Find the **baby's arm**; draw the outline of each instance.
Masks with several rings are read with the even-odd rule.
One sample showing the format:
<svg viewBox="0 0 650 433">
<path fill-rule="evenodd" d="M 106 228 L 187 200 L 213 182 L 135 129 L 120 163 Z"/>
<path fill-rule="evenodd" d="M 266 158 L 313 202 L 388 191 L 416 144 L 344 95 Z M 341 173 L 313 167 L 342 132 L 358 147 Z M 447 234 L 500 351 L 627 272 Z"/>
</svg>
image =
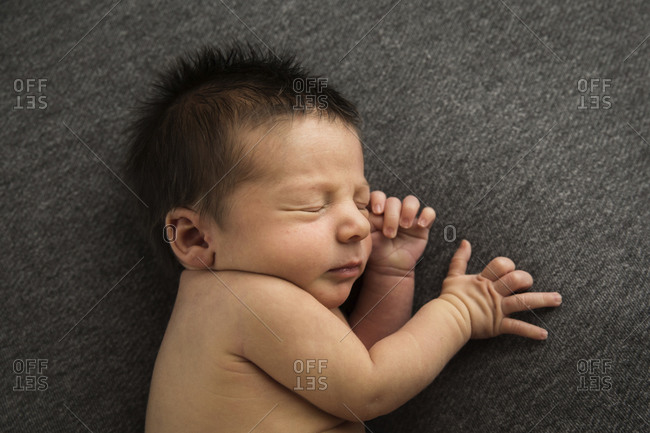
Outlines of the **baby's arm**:
<svg viewBox="0 0 650 433">
<path fill-rule="evenodd" d="M 394 197 L 387 198 L 383 192 L 375 191 L 371 194 L 369 208 L 369 220 L 371 224 L 373 247 L 363 278 L 363 284 L 354 310 L 350 316 L 350 326 L 368 349 L 376 342 L 401 328 L 412 316 L 412 310 L 414 286 L 414 269 L 427 243 L 429 230 L 436 216 L 433 208 L 425 207 L 418 217 L 420 203 L 416 197 L 409 195 L 402 201 Z"/>
<path fill-rule="evenodd" d="M 434 300 L 427 304 L 401 329 L 376 343 L 369 351 L 349 327 L 305 291 L 285 281 L 268 278 L 265 287 L 252 288 L 238 295 L 259 318 L 247 311 L 242 311 L 242 356 L 250 360 L 274 379 L 321 409 L 340 418 L 352 421 L 368 420 L 392 411 L 413 397 L 432 381 L 448 361 L 468 341 L 462 316 L 449 302 Z M 304 389 L 309 377 L 318 385 L 312 390 Z M 304 370 L 310 359 L 316 368 L 308 372 Z M 326 389 L 322 389 L 321 382 L 327 383 Z M 318 372 L 318 365 L 326 365 Z"/>
<path fill-rule="evenodd" d="M 544 338 L 542 328 L 506 317 L 510 313 L 530 308 L 559 305 L 552 293 L 530 293 L 508 296 L 512 293 L 529 287 L 532 282 L 525 278 L 526 272 L 508 270 L 511 266 L 503 260 L 493 260 L 480 275 L 463 275 L 472 250 L 465 240 L 451 261 L 449 276 L 444 283 L 442 296 L 427 303 L 399 330 L 380 340 L 368 350 L 357 336 L 325 307 L 303 290 L 285 281 L 268 277 L 240 292 L 238 296 L 251 310 L 241 309 L 242 354 L 276 380 L 328 413 L 350 421 L 367 420 L 392 411 L 407 401 L 432 382 L 449 360 L 471 338 L 481 338 L 510 333 L 538 339 Z M 306 378 L 312 376 L 317 384 L 327 383 L 326 390 L 320 385 L 311 390 L 304 389 Z M 310 359 L 314 360 L 311 365 L 325 365 L 324 369 L 307 372 L 294 366 L 307 366 Z"/>
</svg>

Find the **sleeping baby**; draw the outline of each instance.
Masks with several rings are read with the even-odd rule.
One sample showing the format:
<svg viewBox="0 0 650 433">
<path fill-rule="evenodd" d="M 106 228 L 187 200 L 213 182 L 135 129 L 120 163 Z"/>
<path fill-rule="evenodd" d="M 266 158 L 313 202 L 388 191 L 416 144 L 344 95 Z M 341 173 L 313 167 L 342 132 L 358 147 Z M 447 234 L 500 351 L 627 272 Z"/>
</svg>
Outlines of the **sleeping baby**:
<svg viewBox="0 0 650 433">
<path fill-rule="evenodd" d="M 148 205 L 143 223 L 161 253 L 182 268 L 176 301 L 155 363 L 146 416 L 146 432 L 364 432 L 363 421 L 394 411 L 430 384 L 448 362 L 469 339 L 511 334 L 538 340 L 548 338 L 545 329 L 508 317 L 513 312 L 561 305 L 559 293 L 520 293 L 532 286 L 532 277 L 504 256 L 493 259 L 480 274 L 465 274 L 472 247 L 464 239 L 453 256 L 440 295 L 412 314 L 415 266 L 426 246 L 435 211 L 412 196 L 399 199 L 371 189 L 365 178 L 359 115 L 354 105 L 321 80 L 311 76 L 291 58 L 281 58 L 236 44 L 225 51 L 208 47 L 179 59 L 173 67 L 159 77 L 131 128 L 127 170 L 136 192 Z M 350 295 L 352 284 L 363 275 L 360 292 L 350 315 L 344 315 L 339 308 Z"/>
</svg>

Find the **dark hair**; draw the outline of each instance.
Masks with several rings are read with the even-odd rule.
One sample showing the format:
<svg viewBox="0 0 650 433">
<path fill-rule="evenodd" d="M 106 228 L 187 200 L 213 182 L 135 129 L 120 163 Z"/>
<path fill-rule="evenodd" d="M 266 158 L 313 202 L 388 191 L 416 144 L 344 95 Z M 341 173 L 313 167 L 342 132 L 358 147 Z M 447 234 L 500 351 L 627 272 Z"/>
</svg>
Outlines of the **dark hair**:
<svg viewBox="0 0 650 433">
<path fill-rule="evenodd" d="M 236 42 L 227 50 L 206 47 L 181 57 L 153 83 L 152 92 L 136 108 L 135 119 L 127 131 L 129 146 L 125 170 L 129 182 L 140 199 L 148 206 L 142 221 L 154 248 L 161 253 L 168 266 L 177 263 L 163 236 L 164 220 L 167 213 L 175 207 L 186 207 L 197 211 L 201 217 L 211 217 L 219 224 L 223 223 L 228 210 L 228 200 L 238 184 L 255 176 L 246 147 L 239 142 L 241 133 L 258 126 L 292 118 L 296 115 L 325 115 L 331 120 L 339 119 L 359 132 L 361 119 L 354 105 L 325 83 L 323 78 L 312 76 L 294 61 L 294 55 L 283 55 L 284 59 L 278 57 L 270 50 L 263 52 L 248 44 L 244 47 Z"/>
</svg>

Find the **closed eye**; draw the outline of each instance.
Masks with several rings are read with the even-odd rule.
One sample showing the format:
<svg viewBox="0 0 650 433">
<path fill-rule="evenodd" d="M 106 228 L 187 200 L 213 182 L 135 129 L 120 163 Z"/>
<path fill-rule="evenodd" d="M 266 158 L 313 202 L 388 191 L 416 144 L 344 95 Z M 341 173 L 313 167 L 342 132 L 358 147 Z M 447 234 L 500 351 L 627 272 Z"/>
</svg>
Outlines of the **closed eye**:
<svg viewBox="0 0 650 433">
<path fill-rule="evenodd" d="M 313 213 L 317 213 L 324 209 L 324 205 L 319 207 L 308 208 L 304 209 L 300 209 L 301 212 Z"/>
</svg>

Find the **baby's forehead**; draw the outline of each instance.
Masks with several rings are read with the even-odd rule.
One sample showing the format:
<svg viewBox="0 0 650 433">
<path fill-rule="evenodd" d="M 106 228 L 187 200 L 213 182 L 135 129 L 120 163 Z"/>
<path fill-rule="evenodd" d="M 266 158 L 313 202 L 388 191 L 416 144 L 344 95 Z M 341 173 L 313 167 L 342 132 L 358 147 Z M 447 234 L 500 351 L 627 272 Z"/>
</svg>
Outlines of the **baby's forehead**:
<svg viewBox="0 0 650 433">
<path fill-rule="evenodd" d="M 274 119 L 259 125 L 242 130 L 239 138 L 241 158 L 248 158 L 257 172 L 277 175 L 308 167 L 309 165 L 346 164 L 351 156 L 358 158 L 363 166 L 363 147 L 359 139 L 359 134 L 355 127 L 347 124 L 341 120 L 312 116 L 302 116 L 298 117 Z"/>
</svg>

